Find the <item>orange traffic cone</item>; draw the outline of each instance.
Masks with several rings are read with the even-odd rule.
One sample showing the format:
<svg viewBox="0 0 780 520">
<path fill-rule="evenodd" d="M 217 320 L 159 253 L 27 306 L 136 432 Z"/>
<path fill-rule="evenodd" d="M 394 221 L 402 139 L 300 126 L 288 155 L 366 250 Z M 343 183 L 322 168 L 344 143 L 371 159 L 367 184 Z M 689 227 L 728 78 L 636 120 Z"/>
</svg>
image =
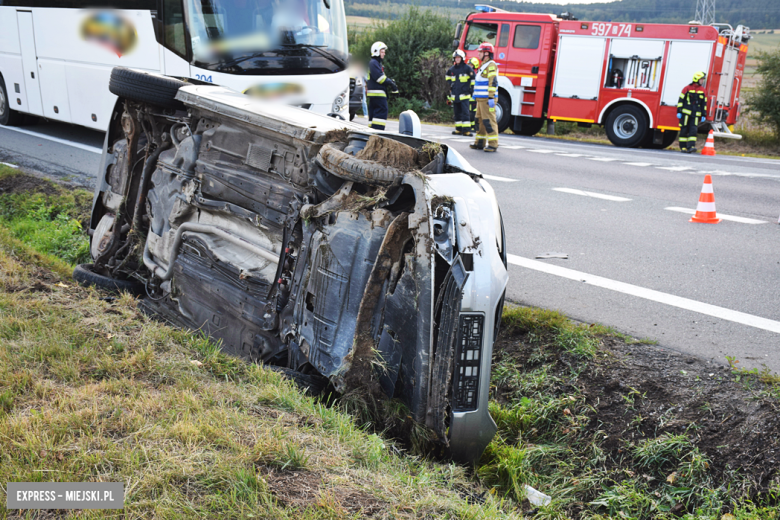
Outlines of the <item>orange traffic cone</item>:
<svg viewBox="0 0 780 520">
<path fill-rule="evenodd" d="M 701 152 L 701 155 L 705 155 L 712 156 L 716 155 L 714 144 L 714 139 L 713 130 L 711 129 L 708 136 L 704 147 Z"/>
<path fill-rule="evenodd" d="M 695 214 L 690 220 L 690 222 L 717 224 L 722 220 L 717 217 L 711 177 L 710 174 L 706 175 Z"/>
</svg>

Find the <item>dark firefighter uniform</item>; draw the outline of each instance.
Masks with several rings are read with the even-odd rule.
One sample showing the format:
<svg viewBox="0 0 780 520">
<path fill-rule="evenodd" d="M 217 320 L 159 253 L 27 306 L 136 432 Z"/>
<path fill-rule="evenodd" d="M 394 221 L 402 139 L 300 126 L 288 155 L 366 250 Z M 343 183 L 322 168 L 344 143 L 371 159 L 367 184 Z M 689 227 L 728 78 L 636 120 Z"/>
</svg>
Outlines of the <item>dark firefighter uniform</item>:
<svg viewBox="0 0 780 520">
<path fill-rule="evenodd" d="M 448 97 L 452 104 L 454 112 L 455 132 L 465 135 L 470 135 L 471 123 L 469 115 L 469 104 L 471 99 L 472 85 L 472 81 L 474 77 L 474 72 L 471 66 L 461 60 L 461 63 L 452 66 L 447 72 L 446 79 L 450 84 L 450 93 Z"/>
<path fill-rule="evenodd" d="M 471 147 L 477 149 L 486 149 L 486 151 L 495 151 L 498 147 L 498 129 L 494 106 L 490 108 L 490 104 L 495 104 L 497 98 L 498 76 L 498 65 L 491 59 L 484 62 L 476 74 L 474 92 L 474 97 L 477 102 L 477 109 L 476 118 L 478 125 L 475 142 Z M 484 145 L 487 139 L 487 146 Z"/>
<path fill-rule="evenodd" d="M 382 59 L 377 56 L 373 56 L 370 61 L 366 84 L 366 94 L 368 101 L 368 111 L 369 127 L 380 130 L 385 129 L 388 112 L 387 92 L 397 92 L 397 87 L 393 80 L 389 78 L 385 75 Z"/>
<path fill-rule="evenodd" d="M 686 152 L 692 152 L 696 151 L 696 145 L 698 126 L 703 116 L 706 116 L 707 110 L 707 104 L 705 87 L 699 83 L 706 75 L 701 72 L 694 74 L 692 83 L 684 87 L 680 95 L 677 107 L 677 111 L 680 127 L 679 137 L 678 138 L 681 151 Z"/>
</svg>

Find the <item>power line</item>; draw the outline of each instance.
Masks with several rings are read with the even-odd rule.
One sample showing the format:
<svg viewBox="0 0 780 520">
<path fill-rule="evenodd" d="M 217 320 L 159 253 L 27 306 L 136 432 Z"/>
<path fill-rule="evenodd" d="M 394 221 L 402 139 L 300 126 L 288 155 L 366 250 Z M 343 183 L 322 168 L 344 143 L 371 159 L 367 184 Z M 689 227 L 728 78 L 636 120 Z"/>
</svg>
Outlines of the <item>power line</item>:
<svg viewBox="0 0 780 520">
<path fill-rule="evenodd" d="M 711 25 L 715 20 L 715 0 L 697 0 L 697 4 L 694 19 L 705 25 Z"/>
</svg>

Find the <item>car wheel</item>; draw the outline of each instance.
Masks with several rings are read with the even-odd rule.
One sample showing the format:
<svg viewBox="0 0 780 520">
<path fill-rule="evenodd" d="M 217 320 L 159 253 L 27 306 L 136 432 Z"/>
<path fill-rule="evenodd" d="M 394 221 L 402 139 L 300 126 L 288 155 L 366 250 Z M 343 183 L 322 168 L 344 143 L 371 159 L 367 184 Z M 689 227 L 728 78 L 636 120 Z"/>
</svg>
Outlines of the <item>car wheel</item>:
<svg viewBox="0 0 780 520">
<path fill-rule="evenodd" d="M 396 178 L 405 175 L 402 170 L 367 160 L 359 159 L 343 151 L 334 143 L 327 143 L 320 148 L 317 158 L 319 164 L 330 173 L 340 178 L 360 183 L 375 185 L 390 185 Z"/>
<path fill-rule="evenodd" d="M 132 280 L 121 280 L 108 277 L 94 272 L 94 264 L 80 264 L 74 269 L 73 278 L 82 285 L 87 286 L 93 286 L 113 292 L 127 292 L 136 295 L 140 295 L 144 293 L 144 286 L 140 282 Z"/>
<path fill-rule="evenodd" d="M 544 125 L 546 120 L 541 118 L 531 118 L 523 117 L 521 122 L 521 126 L 520 130 L 513 130 L 514 133 L 525 136 L 531 136 L 535 135 L 542 129 Z"/>
<path fill-rule="evenodd" d="M 122 67 L 113 67 L 109 83 L 109 91 L 120 97 L 142 102 L 145 102 L 167 108 L 180 109 L 184 106 L 181 102 L 175 99 L 177 92 L 185 83 L 177 79 L 155 75 Z"/>
<path fill-rule="evenodd" d="M 499 133 L 503 132 L 508 128 L 512 118 L 510 101 L 507 95 L 503 95 L 499 94 L 495 109 L 496 119 Z"/>
<path fill-rule="evenodd" d="M 13 126 L 21 124 L 24 115 L 11 109 L 11 103 L 5 86 L 4 79 L 0 75 L 0 125 L 5 126 Z"/>
<path fill-rule="evenodd" d="M 649 129 L 649 125 L 645 112 L 640 108 L 634 105 L 622 105 L 613 110 L 608 116 L 606 121 L 605 128 L 608 138 L 615 146 L 624 147 L 637 147 L 641 145 Z"/>
</svg>

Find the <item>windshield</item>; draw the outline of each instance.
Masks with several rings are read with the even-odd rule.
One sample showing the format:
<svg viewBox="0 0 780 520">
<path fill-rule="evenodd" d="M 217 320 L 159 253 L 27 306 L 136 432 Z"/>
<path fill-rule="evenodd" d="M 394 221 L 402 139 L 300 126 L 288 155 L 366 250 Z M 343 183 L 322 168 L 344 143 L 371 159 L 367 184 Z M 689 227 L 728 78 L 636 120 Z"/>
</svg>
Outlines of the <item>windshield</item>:
<svg viewBox="0 0 780 520">
<path fill-rule="evenodd" d="M 185 0 L 194 63 L 207 68 L 233 73 L 256 74 L 280 73 L 279 69 L 285 67 L 276 67 L 268 61 L 285 59 L 286 67 L 293 69 L 310 68 L 343 70 L 347 57 L 346 22 L 342 0 L 331 0 L 329 9 L 323 0 Z M 336 70 L 319 70 L 319 72 L 332 72 Z"/>
</svg>

